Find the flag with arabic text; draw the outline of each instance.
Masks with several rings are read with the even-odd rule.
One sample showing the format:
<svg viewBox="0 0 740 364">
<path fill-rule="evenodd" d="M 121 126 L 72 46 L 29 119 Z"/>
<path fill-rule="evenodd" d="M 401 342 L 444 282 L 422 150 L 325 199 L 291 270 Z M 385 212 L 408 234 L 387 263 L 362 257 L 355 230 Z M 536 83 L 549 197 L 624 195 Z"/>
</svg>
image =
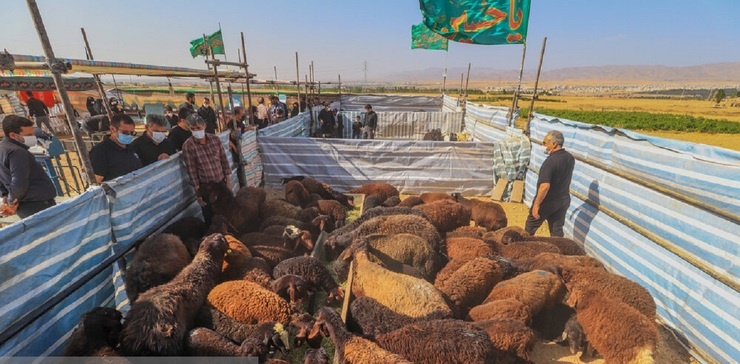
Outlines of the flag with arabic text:
<svg viewBox="0 0 740 364">
<path fill-rule="evenodd" d="M 412 41 L 411 48 L 414 49 L 420 48 L 434 50 L 448 50 L 448 39 L 432 31 L 423 23 L 422 23 L 412 25 Z"/>
<path fill-rule="evenodd" d="M 443 0 L 419 0 L 424 23 L 428 28 L 446 38 L 455 41 L 465 43 L 493 45 L 498 44 L 522 44 L 526 40 L 530 8 L 530 0 L 459 0 L 455 1 Z"/>
</svg>

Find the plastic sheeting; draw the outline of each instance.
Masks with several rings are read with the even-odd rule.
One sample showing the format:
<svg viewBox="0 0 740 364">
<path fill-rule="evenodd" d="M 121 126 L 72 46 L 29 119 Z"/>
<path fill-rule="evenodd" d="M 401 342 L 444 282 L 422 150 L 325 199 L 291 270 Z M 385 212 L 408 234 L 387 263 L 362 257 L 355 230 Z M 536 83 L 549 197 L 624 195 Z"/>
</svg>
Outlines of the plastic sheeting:
<svg viewBox="0 0 740 364">
<path fill-rule="evenodd" d="M 570 190 L 586 197 L 592 204 L 573 196 L 564 231 L 583 244 L 588 254 L 600 260 L 612 271 L 623 275 L 647 288 L 655 299 L 660 317 L 687 337 L 695 349 L 717 362 L 734 362 L 740 355 L 740 294 L 671 251 L 687 253 L 697 262 L 736 282 L 738 275 L 740 225 L 585 163 L 577 161 Z M 532 137 L 541 140 L 548 131 L 555 129 L 564 133 L 565 149 L 578 156 L 607 165 L 623 173 L 647 179 L 681 193 L 691 193 L 693 183 L 704 191 L 729 195 L 717 201 L 701 196 L 708 205 L 728 209 L 737 204 L 738 171 L 731 158 L 710 162 L 706 158 L 734 154 L 719 148 L 705 154 L 687 152 L 684 143 L 652 138 L 641 140 L 639 134 L 568 121 L 560 121 L 538 114 L 531 124 Z M 596 208 L 593 204 L 607 210 L 670 243 L 668 247 L 661 246 Z M 537 173 L 527 173 L 525 200 L 530 206 L 536 190 Z M 534 146 L 531 165 L 538 170 L 546 157 L 541 146 Z M 722 180 L 733 182 L 728 185 L 719 184 Z M 722 185 L 719 191 L 711 185 Z"/>
<path fill-rule="evenodd" d="M 253 131 L 248 131 L 243 133 L 240 140 L 240 147 L 243 170 L 245 177 L 245 182 L 247 186 L 256 187 L 260 186 L 262 182 L 263 172 L 263 167 L 261 158 L 258 151 L 257 136 L 257 132 Z"/>
<path fill-rule="evenodd" d="M 494 160 L 495 184 L 501 177 L 509 181 L 502 197 L 502 201 L 509 201 L 514 180 L 519 179 L 523 181 L 528 163 L 529 164 L 531 152 L 531 144 L 529 138 L 524 135 L 521 130 L 511 128 L 507 128 L 507 136 L 504 140 L 494 143 Z"/>
<path fill-rule="evenodd" d="M 403 193 L 417 194 L 425 192 L 458 192 L 468 195 L 491 195 L 493 186 L 493 145 L 488 143 L 446 142 L 381 140 L 354 140 L 260 137 L 258 141 L 264 163 L 265 184 L 266 188 L 281 188 L 280 178 L 301 175 L 310 176 L 328 184 L 341 191 L 352 189 L 369 182 L 386 182 L 395 186 Z"/>
<path fill-rule="evenodd" d="M 387 111 L 410 112 L 416 112 L 425 111 L 434 112 L 442 110 L 442 98 L 438 96 L 437 97 L 429 96 L 410 96 L 388 95 L 342 95 L 340 99 L 341 107 L 341 111 L 364 111 L 365 105 L 370 104 L 375 112 Z"/>
<path fill-rule="evenodd" d="M 463 114 L 454 112 L 377 112 L 378 118 L 378 126 L 375 137 L 377 139 L 389 139 L 422 140 L 425 133 L 433 129 L 440 129 L 442 134 L 446 135 L 462 131 L 462 120 Z M 344 126 L 343 137 L 350 140 L 352 131 L 351 127 L 351 123 L 355 121 L 358 114 L 364 122 L 365 112 L 341 112 L 343 118 Z"/>
<path fill-rule="evenodd" d="M 448 95 L 443 95 L 443 106 L 442 111 L 447 112 L 462 112 L 462 108 L 460 104 L 460 99 L 456 97 L 452 97 Z"/>
<path fill-rule="evenodd" d="M 491 142 L 498 141 L 505 139 L 507 135 L 507 117 L 509 109 L 505 107 L 491 106 L 468 103 L 465 107 L 465 131 L 472 136 L 473 140 L 480 141 L 487 141 Z"/>
</svg>

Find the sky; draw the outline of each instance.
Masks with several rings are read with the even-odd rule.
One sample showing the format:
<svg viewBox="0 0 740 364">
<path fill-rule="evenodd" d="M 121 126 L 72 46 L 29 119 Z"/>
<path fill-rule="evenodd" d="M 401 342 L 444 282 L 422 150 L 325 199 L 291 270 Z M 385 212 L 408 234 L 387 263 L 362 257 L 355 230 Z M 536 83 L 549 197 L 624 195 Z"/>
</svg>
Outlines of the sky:
<svg viewBox="0 0 740 364">
<path fill-rule="evenodd" d="M 212 0 L 208 1 L 172 0 L 37 0 L 56 57 L 86 58 L 80 27 L 85 28 L 96 60 L 100 60 L 198 68 L 205 68 L 202 56 L 194 59 L 189 54 L 189 41 L 222 28 L 228 61 L 236 61 L 241 44 L 240 32 L 244 32 L 247 56 L 251 72 L 262 78 L 273 79 L 275 67 L 280 80 L 296 79 L 295 52 L 298 52 L 301 80 L 308 71 L 308 64 L 313 60 L 317 81 L 336 81 L 340 74 L 343 82 L 364 80 L 363 63 L 367 61 L 367 81 L 392 75 L 402 78 L 403 72 L 445 67 L 462 69 L 468 66 L 500 70 L 518 70 L 522 52 L 522 45 L 473 45 L 450 42 L 449 51 L 410 50 L 410 27 L 422 20 L 418 0 L 302 0 L 290 1 Z M 536 70 L 543 38 L 548 37 L 543 70 L 584 66 L 637 65 L 687 66 L 703 64 L 740 61 L 740 0 L 531 0 L 527 54 L 524 70 Z M 0 18 L 0 48 L 15 54 L 43 55 L 43 51 L 25 0 L 3 0 Z"/>
</svg>

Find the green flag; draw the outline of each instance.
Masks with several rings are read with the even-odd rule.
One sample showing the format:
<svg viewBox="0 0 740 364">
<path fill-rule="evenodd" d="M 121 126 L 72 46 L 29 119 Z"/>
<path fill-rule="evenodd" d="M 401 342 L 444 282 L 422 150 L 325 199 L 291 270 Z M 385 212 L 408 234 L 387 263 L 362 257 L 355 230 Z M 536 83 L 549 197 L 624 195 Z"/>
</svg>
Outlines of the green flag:
<svg viewBox="0 0 740 364">
<path fill-rule="evenodd" d="M 442 0 L 419 0 L 424 23 L 428 28 L 444 37 L 457 42 L 479 44 L 519 44 L 524 43 L 526 39 L 530 9 L 530 0 L 460 0 L 456 1 Z"/>
<path fill-rule="evenodd" d="M 190 41 L 191 46 L 190 51 L 193 58 L 194 58 L 200 55 L 206 55 L 208 52 L 208 47 L 212 48 L 213 54 L 225 54 L 224 45 L 221 30 L 219 30 L 211 35 L 205 37 L 205 43 L 203 38 L 198 38 Z"/>
<path fill-rule="evenodd" d="M 412 40 L 411 49 L 420 48 L 434 50 L 448 50 L 448 39 L 443 37 L 432 31 L 423 23 L 412 25 Z"/>
</svg>

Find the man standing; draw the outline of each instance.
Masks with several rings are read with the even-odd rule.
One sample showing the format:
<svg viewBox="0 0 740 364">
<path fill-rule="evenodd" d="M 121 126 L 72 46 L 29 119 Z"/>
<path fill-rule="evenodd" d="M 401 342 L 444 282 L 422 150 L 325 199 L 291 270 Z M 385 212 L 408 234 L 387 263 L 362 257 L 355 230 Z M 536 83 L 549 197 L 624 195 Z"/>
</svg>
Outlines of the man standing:
<svg viewBox="0 0 740 364">
<path fill-rule="evenodd" d="M 267 106 L 266 108 L 264 97 L 260 97 L 258 101 L 257 112 L 257 117 L 256 119 L 257 127 L 261 129 L 267 126 L 269 122 L 269 114 Z"/>
<path fill-rule="evenodd" d="M 170 158 L 169 156 L 176 153 L 175 148 L 171 141 L 166 136 L 166 129 L 168 122 L 164 116 L 155 114 L 150 114 L 146 116 L 146 132 L 131 143 L 130 147 L 139 158 L 144 166 L 147 166 L 161 160 Z"/>
<path fill-rule="evenodd" d="M 34 134 L 34 124 L 31 120 L 15 115 L 9 115 L 3 119 L 2 126 L 5 137 L 0 144 L 0 194 L 2 194 L 2 205 L 0 205 L 0 216 L 9 216 L 16 214 L 22 219 L 55 205 L 56 190 L 51 180 L 32 154 L 27 150 L 32 146 L 36 146 L 36 138 Z"/>
<path fill-rule="evenodd" d="M 203 103 L 198 110 L 198 114 L 203 118 L 206 123 L 206 132 L 212 134 L 216 134 L 217 122 L 217 118 L 216 114 L 214 110 L 211 106 L 210 99 L 207 97 L 205 97 Z"/>
<path fill-rule="evenodd" d="M 558 131 L 551 131 L 544 137 L 543 145 L 548 156 L 540 168 L 536 194 L 525 225 L 525 231 L 533 236 L 542 223 L 547 220 L 552 237 L 564 237 L 563 227 L 567 210 L 570 204 L 570 195 L 569 190 L 575 161 L 573 156 L 563 149 L 564 138 L 562 133 Z"/>
<path fill-rule="evenodd" d="M 133 141 L 135 134 L 135 125 L 133 119 L 129 116 L 125 114 L 114 114 L 111 121 L 110 130 L 110 135 L 105 137 L 102 141 L 93 147 L 90 152 L 90 158 L 96 179 L 98 183 L 116 178 L 124 175 L 143 167 L 142 162 L 133 150 L 129 146 Z"/>
<path fill-rule="evenodd" d="M 176 126 L 171 129 L 169 133 L 168 138 L 172 143 L 176 151 L 181 151 L 183 145 L 192 135 L 187 125 L 187 119 L 190 114 L 193 114 L 186 108 L 181 108 L 178 112 L 178 116 L 179 120 Z"/>
<path fill-rule="evenodd" d="M 366 114 L 365 117 L 365 132 L 367 136 L 367 139 L 374 139 L 375 135 L 375 132 L 377 128 L 378 118 L 376 113 L 372 110 L 372 106 L 368 103 L 365 107 Z"/>
<path fill-rule="evenodd" d="M 189 110 L 191 112 L 195 112 L 195 106 L 194 108 L 195 98 L 195 94 L 192 92 L 187 92 L 186 95 L 186 101 L 181 104 L 178 108 L 179 109 L 185 108 Z"/>
<path fill-rule="evenodd" d="M 167 119 L 170 128 L 174 127 L 178 124 L 179 120 L 178 115 L 174 113 L 173 112 L 172 106 L 166 104 L 165 109 L 165 118 Z"/>
<path fill-rule="evenodd" d="M 37 127 L 42 129 L 42 124 L 46 126 L 50 133 L 55 134 L 51 126 L 49 116 L 49 111 L 46 105 L 41 101 L 35 98 L 32 91 L 25 91 L 29 98 L 27 102 L 28 112 L 29 110 L 29 116 L 34 118 Z"/>
<path fill-rule="evenodd" d="M 205 132 L 205 122 L 198 114 L 191 114 L 187 119 L 188 126 L 192 133 L 192 137 L 186 141 L 183 147 L 183 151 L 182 156 L 185 163 L 190 183 L 194 188 L 197 194 L 201 184 L 210 182 L 223 183 L 230 189 L 230 180 L 231 170 L 224 150 L 217 135 L 211 134 Z M 213 213 L 211 206 L 206 204 L 201 200 L 204 220 L 209 226 Z"/>
<path fill-rule="evenodd" d="M 342 114 L 338 113 L 338 108 L 337 110 L 336 108 L 332 110 L 333 115 L 335 119 L 335 137 L 338 138 L 343 138 L 344 122 Z"/>
<path fill-rule="evenodd" d="M 319 125 L 323 138 L 330 138 L 333 136 L 334 126 L 334 116 L 330 108 L 331 104 L 327 102 L 323 110 L 320 111 L 318 117 L 319 121 Z"/>
</svg>

